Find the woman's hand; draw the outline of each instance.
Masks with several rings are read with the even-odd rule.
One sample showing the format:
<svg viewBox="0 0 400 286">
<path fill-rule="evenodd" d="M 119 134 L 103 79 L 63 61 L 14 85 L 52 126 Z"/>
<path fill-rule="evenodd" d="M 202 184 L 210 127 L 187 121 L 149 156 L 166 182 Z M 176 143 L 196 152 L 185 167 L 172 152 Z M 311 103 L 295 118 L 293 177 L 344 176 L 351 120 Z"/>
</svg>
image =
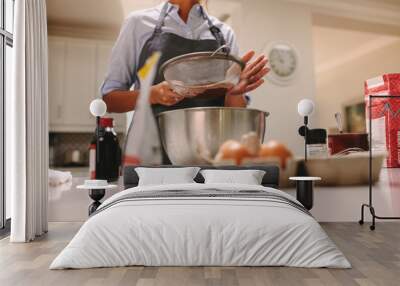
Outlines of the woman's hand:
<svg viewBox="0 0 400 286">
<path fill-rule="evenodd" d="M 153 104 L 159 104 L 167 106 L 171 106 L 176 104 L 182 100 L 184 99 L 184 97 L 174 92 L 166 81 L 165 81 L 153 86 L 152 86 L 151 90 L 150 99 L 150 103 Z"/>
<path fill-rule="evenodd" d="M 245 63 L 245 67 L 241 74 L 239 83 L 230 90 L 229 90 L 227 95 L 241 95 L 248 92 L 252 91 L 256 89 L 264 83 L 263 77 L 271 70 L 265 66 L 268 62 L 264 55 L 260 56 L 255 60 L 253 62 L 249 63 L 252 58 L 254 57 L 255 53 L 254 51 L 249 51 L 242 57 L 242 61 Z"/>
</svg>

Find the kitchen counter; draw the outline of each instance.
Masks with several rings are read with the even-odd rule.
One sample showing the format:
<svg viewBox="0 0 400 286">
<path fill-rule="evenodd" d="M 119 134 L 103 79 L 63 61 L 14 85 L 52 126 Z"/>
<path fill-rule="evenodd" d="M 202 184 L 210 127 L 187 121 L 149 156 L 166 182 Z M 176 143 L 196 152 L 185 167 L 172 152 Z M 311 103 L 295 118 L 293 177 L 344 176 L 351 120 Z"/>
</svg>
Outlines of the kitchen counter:
<svg viewBox="0 0 400 286">
<path fill-rule="evenodd" d="M 311 212 L 318 221 L 329 222 L 357 222 L 360 218 L 360 212 L 361 204 L 368 202 L 368 185 L 363 186 L 346 186 L 330 187 L 316 186 L 314 189 L 314 206 Z M 49 221 L 85 221 L 87 218 L 88 207 L 92 202 L 86 191 L 76 189 L 76 186 L 82 184 L 87 177 L 88 172 L 83 172 L 86 170 L 72 170 L 73 174 L 73 180 L 71 184 L 63 187 L 49 189 Z M 383 216 L 400 216 L 400 169 L 382 169 L 380 181 L 373 187 L 373 201 L 377 214 Z M 106 191 L 106 198 L 121 190 L 120 189 Z M 295 188 L 283 190 L 295 197 Z M 371 219 L 369 212 L 366 212 L 366 222 Z M 78 174 L 85 174 L 83 177 Z"/>
<path fill-rule="evenodd" d="M 50 169 L 51 169 L 64 172 L 71 172 L 71 173 L 73 177 L 80 177 L 84 178 L 85 177 L 87 178 L 89 175 L 89 167 L 87 166 L 83 167 L 50 167 Z"/>
<path fill-rule="evenodd" d="M 88 169 L 75 168 L 66 170 L 67 169 L 58 169 L 56 170 L 71 171 L 73 178 L 71 183 L 62 185 L 58 187 L 49 187 L 49 207 L 48 214 L 50 222 L 80 222 L 85 221 L 88 217 L 88 207 L 93 202 L 88 195 L 88 190 L 83 190 L 77 189 L 77 186 L 84 184 L 84 181 L 88 179 Z M 123 188 L 117 188 L 115 189 L 107 190 L 103 200 L 120 191 Z"/>
<path fill-rule="evenodd" d="M 362 186 L 314 186 L 314 206 L 311 212 L 318 221 L 329 222 L 356 222 L 360 219 L 361 213 L 361 203 L 368 203 L 368 185 Z M 381 172 L 380 179 L 373 187 L 373 203 L 376 213 L 381 216 L 400 216 L 400 169 L 391 169 L 383 168 Z M 366 216 L 364 221 L 370 221 L 371 217 L 368 208 L 365 211 Z M 283 190 L 294 196 L 296 195 L 295 188 Z"/>
</svg>

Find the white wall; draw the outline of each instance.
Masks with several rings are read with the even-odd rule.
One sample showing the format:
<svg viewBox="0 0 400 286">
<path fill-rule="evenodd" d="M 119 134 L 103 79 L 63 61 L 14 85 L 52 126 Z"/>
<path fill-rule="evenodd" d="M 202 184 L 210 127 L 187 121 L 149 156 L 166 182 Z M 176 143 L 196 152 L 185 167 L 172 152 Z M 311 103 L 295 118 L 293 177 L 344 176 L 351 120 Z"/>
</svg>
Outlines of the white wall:
<svg viewBox="0 0 400 286">
<path fill-rule="evenodd" d="M 240 48 L 242 53 L 253 48 L 258 53 L 263 51 L 266 45 L 274 41 L 287 41 L 297 49 L 300 61 L 299 72 L 293 83 L 285 87 L 278 86 L 268 81 L 263 86 L 253 93 L 251 107 L 271 112 L 267 125 L 267 139 L 277 139 L 288 145 L 291 150 L 298 155 L 302 155 L 303 141 L 297 132 L 302 120 L 297 113 L 297 102 L 303 98 L 315 99 L 315 87 L 312 44 L 312 17 L 310 9 L 296 5 L 274 0 L 259 0 L 248 1 L 242 0 L 236 2 L 238 6 L 234 11 L 231 23 L 237 35 Z M 317 127 L 317 123 L 313 118 L 310 124 Z"/>
</svg>

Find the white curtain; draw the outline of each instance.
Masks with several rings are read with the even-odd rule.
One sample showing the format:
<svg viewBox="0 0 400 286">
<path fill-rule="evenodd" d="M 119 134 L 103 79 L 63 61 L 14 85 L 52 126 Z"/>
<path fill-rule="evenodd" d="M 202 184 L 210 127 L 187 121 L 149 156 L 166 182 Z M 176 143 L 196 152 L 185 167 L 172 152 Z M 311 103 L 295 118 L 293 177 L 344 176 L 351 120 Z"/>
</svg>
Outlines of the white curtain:
<svg viewBox="0 0 400 286">
<path fill-rule="evenodd" d="M 47 232 L 48 174 L 48 70 L 46 0 L 17 0 L 15 4 L 14 71 L 14 93 L 9 100 L 7 115 L 7 142 L 11 143 L 6 146 L 7 154 L 7 166 L 9 170 L 6 175 L 12 195 L 11 218 L 11 234 L 10 241 L 15 242 L 28 242 Z"/>
</svg>

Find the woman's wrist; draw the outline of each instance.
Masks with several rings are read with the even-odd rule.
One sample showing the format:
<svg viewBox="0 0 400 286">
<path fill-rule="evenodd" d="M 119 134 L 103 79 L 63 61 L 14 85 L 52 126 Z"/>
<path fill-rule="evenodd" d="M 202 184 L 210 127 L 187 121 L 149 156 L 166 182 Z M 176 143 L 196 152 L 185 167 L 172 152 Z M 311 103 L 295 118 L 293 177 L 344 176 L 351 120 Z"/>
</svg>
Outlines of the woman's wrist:
<svg viewBox="0 0 400 286">
<path fill-rule="evenodd" d="M 167 106 L 171 106 L 176 104 L 182 100 L 184 99 L 184 97 L 174 92 L 170 87 L 168 83 L 164 81 L 151 87 L 150 94 L 150 104 L 159 104 Z"/>
<path fill-rule="evenodd" d="M 156 88 L 157 87 L 153 86 L 150 88 L 150 92 L 149 101 L 151 105 L 156 104 L 157 102 Z"/>
<path fill-rule="evenodd" d="M 138 91 L 122 90 L 114 90 L 116 91 L 112 91 L 107 94 L 103 96 L 103 100 L 106 102 L 107 106 L 107 111 L 113 113 L 123 113 L 131 111 L 135 109 L 138 96 Z"/>
<path fill-rule="evenodd" d="M 228 107 L 247 107 L 247 100 L 245 96 L 245 94 L 237 94 L 235 95 L 231 94 L 227 94 L 225 100 L 225 106 Z"/>
</svg>

